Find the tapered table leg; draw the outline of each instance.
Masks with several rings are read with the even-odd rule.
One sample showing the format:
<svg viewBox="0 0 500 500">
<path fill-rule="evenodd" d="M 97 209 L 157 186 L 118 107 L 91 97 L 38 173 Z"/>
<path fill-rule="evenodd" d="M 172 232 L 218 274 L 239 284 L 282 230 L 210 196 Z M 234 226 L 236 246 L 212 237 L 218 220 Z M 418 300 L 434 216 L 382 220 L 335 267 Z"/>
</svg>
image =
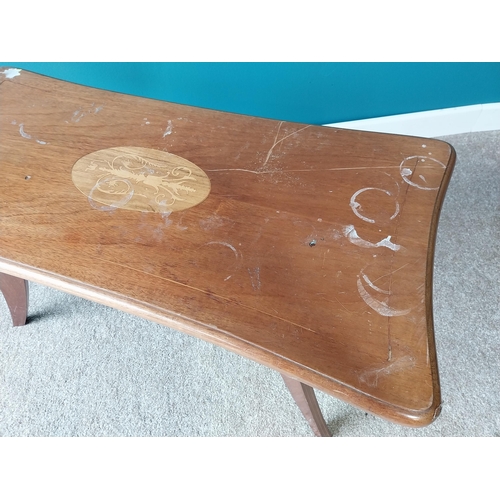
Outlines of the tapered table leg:
<svg viewBox="0 0 500 500">
<path fill-rule="evenodd" d="M 29 293 L 29 285 L 27 280 L 1 273 L 0 274 L 0 290 L 3 294 L 9 308 L 14 326 L 21 326 L 26 323 L 28 307 Z"/>
<path fill-rule="evenodd" d="M 294 379 L 282 374 L 284 381 L 296 403 L 311 427 L 315 435 L 319 437 L 332 437 L 320 409 L 313 388 Z"/>
</svg>

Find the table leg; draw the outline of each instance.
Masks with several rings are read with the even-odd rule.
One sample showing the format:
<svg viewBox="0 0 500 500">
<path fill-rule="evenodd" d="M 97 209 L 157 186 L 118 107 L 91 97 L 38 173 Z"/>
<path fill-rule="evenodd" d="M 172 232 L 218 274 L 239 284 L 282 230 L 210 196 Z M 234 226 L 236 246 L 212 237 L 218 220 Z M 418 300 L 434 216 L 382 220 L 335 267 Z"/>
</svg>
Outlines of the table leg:
<svg viewBox="0 0 500 500">
<path fill-rule="evenodd" d="M 296 403 L 311 427 L 315 435 L 319 437 L 332 437 L 320 409 L 313 388 L 294 379 L 282 374 L 284 381 Z"/>
<path fill-rule="evenodd" d="M 0 274 L 0 290 L 3 294 L 9 308 L 14 326 L 21 326 L 26 323 L 28 307 L 29 293 L 29 285 L 27 280 L 1 273 Z"/>
</svg>

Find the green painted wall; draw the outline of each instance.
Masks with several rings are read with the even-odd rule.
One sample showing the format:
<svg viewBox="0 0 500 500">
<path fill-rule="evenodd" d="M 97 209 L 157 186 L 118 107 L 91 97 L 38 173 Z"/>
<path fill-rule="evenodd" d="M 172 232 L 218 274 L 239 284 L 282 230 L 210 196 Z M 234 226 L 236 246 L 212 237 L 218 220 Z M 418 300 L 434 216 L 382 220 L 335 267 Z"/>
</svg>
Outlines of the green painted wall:
<svg viewBox="0 0 500 500">
<path fill-rule="evenodd" d="M 185 104 L 264 117 L 315 124 L 329 123 L 476 104 L 500 102 L 500 63 L 31 63 L 11 62 L 0 65 L 16 67 L 94 87 Z"/>
</svg>

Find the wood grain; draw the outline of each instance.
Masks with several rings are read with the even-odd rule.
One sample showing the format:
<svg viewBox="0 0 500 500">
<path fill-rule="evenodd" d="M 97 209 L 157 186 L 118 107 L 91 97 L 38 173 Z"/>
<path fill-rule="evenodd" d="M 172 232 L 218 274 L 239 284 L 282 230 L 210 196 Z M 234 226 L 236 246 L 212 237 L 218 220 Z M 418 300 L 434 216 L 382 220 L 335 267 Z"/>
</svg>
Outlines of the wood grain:
<svg viewBox="0 0 500 500">
<path fill-rule="evenodd" d="M 435 140 L 337 129 L 249 117 L 140 98 L 80 86 L 24 72 L 0 84 L 0 271 L 79 295 L 158 322 L 222 346 L 386 419 L 413 427 L 430 424 L 441 405 L 432 316 L 432 276 L 434 244 L 440 208 L 456 157 L 451 145 Z M 79 160 L 98 151 L 122 148 L 141 148 L 182 158 L 199 168 L 209 181 L 210 192 L 201 202 L 184 210 L 124 210 L 89 199 L 73 184 L 73 167 Z"/>
<path fill-rule="evenodd" d="M 11 315 L 13 326 L 22 326 L 26 324 L 29 300 L 29 286 L 28 282 L 20 278 L 2 273 L 0 273 L 0 291 L 5 299 Z"/>
<path fill-rule="evenodd" d="M 299 408 L 312 429 L 314 433 L 317 437 L 331 437 L 331 433 L 325 421 L 316 398 L 313 388 L 292 378 L 282 374 L 283 379 L 286 385 Z"/>
</svg>

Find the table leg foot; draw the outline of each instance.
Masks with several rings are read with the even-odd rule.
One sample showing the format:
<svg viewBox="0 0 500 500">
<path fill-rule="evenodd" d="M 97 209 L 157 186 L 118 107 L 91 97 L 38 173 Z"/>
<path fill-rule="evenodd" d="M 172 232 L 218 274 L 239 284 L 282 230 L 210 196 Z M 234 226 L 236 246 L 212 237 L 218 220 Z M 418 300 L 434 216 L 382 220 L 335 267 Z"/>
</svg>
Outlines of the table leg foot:
<svg viewBox="0 0 500 500">
<path fill-rule="evenodd" d="M 313 388 L 294 379 L 282 374 L 284 381 L 296 403 L 311 427 L 315 435 L 319 437 L 332 437 L 320 409 Z"/>
<path fill-rule="evenodd" d="M 14 326 L 21 326 L 26 324 L 29 295 L 29 285 L 27 280 L 1 273 L 0 274 L 0 289 L 6 301 L 9 308 Z"/>
</svg>

